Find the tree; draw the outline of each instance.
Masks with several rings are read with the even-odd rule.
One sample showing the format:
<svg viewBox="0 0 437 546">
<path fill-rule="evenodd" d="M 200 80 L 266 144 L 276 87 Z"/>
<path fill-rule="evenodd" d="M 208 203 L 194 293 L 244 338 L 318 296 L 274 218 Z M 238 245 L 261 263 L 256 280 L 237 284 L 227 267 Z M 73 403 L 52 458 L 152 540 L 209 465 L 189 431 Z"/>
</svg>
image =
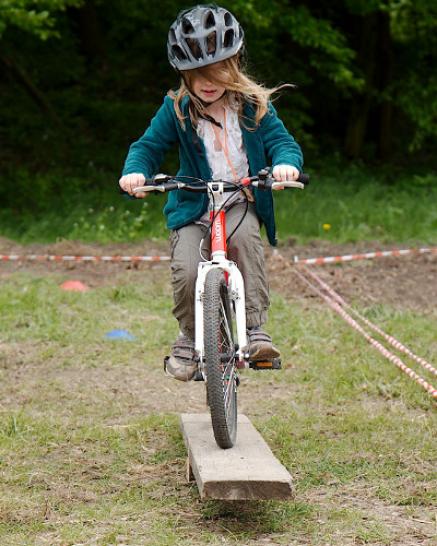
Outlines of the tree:
<svg viewBox="0 0 437 546">
<path fill-rule="evenodd" d="M 269 87 L 284 83 L 296 83 L 296 89 L 282 92 L 278 107 L 287 126 L 304 146 L 307 157 L 314 151 L 328 156 L 343 151 L 349 157 L 367 160 L 392 158 L 410 161 L 409 153 L 427 149 L 431 139 L 437 137 L 437 76 L 435 70 L 437 50 L 437 0 L 217 0 L 235 14 L 245 30 L 249 73 Z M 42 163 L 46 156 L 37 152 L 38 138 L 42 150 L 47 146 L 43 138 L 50 139 L 51 150 L 69 137 L 67 149 L 79 149 L 72 160 L 80 161 L 79 157 L 100 156 L 100 164 L 117 163 L 117 150 L 124 145 L 140 134 L 169 88 L 177 85 L 178 77 L 167 62 L 166 32 L 180 9 L 191 3 L 179 0 L 0 0 L 0 63 L 6 76 L 0 84 L 0 135 L 7 134 L 7 144 L 0 146 L 0 154 L 21 157 L 37 157 Z M 62 118 L 62 132 L 53 127 Z M 47 117 L 56 123 L 47 124 Z"/>
<path fill-rule="evenodd" d="M 437 53 L 437 0 L 405 0 L 401 2 L 391 0 L 387 9 L 390 16 L 393 39 L 399 47 L 398 76 L 391 89 L 391 96 L 394 102 L 409 119 L 414 129 L 408 145 L 409 151 L 419 149 L 427 138 L 437 138 L 437 75 L 436 71 Z"/>
<path fill-rule="evenodd" d="M 43 0 L 39 1 L 31 0 L 3 0 L 0 9 L 0 39 L 8 27 L 15 27 L 35 35 L 42 39 L 46 39 L 49 37 L 57 34 L 54 14 L 64 10 L 69 6 L 79 6 L 84 0 Z"/>
<path fill-rule="evenodd" d="M 24 68 L 18 62 L 11 51 L 7 50 L 2 43 L 2 38 L 8 27 L 14 27 L 45 40 L 52 36 L 58 36 L 55 26 L 54 14 L 65 9 L 69 6 L 79 6 L 83 0 L 43 0 L 38 2 L 30 0 L 3 0 L 0 9 L 0 46 L 3 45 L 0 61 L 9 73 L 26 91 L 38 106 L 56 125 L 61 126 L 60 119 L 49 101 L 38 87 Z"/>
</svg>

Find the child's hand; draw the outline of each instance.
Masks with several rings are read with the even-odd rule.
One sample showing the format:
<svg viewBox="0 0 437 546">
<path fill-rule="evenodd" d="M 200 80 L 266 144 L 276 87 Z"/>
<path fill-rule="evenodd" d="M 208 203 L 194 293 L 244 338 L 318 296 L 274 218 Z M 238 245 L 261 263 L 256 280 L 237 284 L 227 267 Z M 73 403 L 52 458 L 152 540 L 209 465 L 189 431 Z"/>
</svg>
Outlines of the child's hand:
<svg viewBox="0 0 437 546">
<path fill-rule="evenodd" d="M 300 173 L 299 173 L 298 169 L 293 166 L 289 165 L 276 165 L 273 170 L 273 176 L 277 182 L 286 181 L 293 181 L 298 179 Z M 284 189 L 283 187 L 276 189 Z"/>
<path fill-rule="evenodd" d="M 145 198 L 148 194 L 145 192 L 133 192 L 134 188 L 144 186 L 145 182 L 145 176 L 141 173 L 133 173 L 121 177 L 119 181 L 120 187 L 130 195 L 132 195 L 138 198 Z"/>
</svg>

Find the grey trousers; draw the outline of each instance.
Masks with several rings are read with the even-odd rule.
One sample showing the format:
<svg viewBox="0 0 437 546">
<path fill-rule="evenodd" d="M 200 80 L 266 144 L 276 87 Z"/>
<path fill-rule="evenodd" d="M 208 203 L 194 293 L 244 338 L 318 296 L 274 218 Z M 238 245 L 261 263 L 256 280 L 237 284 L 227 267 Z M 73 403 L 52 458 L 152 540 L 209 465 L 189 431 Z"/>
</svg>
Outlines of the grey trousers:
<svg viewBox="0 0 437 546">
<path fill-rule="evenodd" d="M 266 321 L 269 304 L 269 291 L 265 268 L 263 247 L 260 235 L 260 226 L 253 203 L 249 203 L 248 212 L 244 220 L 232 237 L 228 246 L 228 259 L 236 262 L 242 274 L 245 283 L 246 319 L 248 328 L 260 326 Z M 198 264 L 201 259 L 199 252 L 200 241 L 207 231 L 205 226 L 193 223 L 176 230 L 171 231 L 170 237 L 171 255 L 171 274 L 174 297 L 174 303 L 173 314 L 178 321 L 181 332 L 194 340 L 194 293 Z M 245 204 L 240 202 L 226 212 L 226 234 L 229 236 L 244 214 Z M 210 241 L 207 236 L 202 246 L 203 254 L 209 257 Z"/>
</svg>

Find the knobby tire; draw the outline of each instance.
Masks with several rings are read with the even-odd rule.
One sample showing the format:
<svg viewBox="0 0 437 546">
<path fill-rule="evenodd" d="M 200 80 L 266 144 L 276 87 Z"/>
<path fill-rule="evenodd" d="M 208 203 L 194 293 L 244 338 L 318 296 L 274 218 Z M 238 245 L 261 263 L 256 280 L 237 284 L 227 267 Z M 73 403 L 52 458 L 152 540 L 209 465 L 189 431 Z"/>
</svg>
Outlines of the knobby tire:
<svg viewBox="0 0 437 546">
<path fill-rule="evenodd" d="M 207 395 L 210 408 L 214 436 L 218 446 L 224 449 L 231 448 L 235 444 L 237 428 L 237 380 L 235 362 L 235 347 L 233 331 L 233 307 L 228 295 L 228 291 L 223 270 L 219 269 L 213 269 L 206 275 L 204 298 L 204 351 L 207 382 L 206 381 Z"/>
</svg>

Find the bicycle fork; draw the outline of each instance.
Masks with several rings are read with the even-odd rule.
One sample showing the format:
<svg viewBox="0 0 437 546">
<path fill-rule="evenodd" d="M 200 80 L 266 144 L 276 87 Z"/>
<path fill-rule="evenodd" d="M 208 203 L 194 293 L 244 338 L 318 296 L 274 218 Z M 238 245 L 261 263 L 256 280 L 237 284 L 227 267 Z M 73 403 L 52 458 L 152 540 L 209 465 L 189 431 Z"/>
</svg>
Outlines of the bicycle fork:
<svg viewBox="0 0 437 546">
<path fill-rule="evenodd" d="M 200 369 L 205 380 L 204 365 L 204 311 L 203 300 L 205 289 L 205 282 L 207 274 L 214 268 L 224 270 L 230 302 L 235 308 L 236 343 L 235 352 L 239 367 L 248 367 L 248 347 L 246 329 L 246 318 L 244 280 L 241 273 L 235 263 L 227 259 L 227 249 L 225 215 L 223 208 L 224 200 L 224 184 L 219 182 L 208 183 L 210 198 L 211 234 L 211 260 L 199 263 L 195 292 L 195 348 L 200 358 Z"/>
<path fill-rule="evenodd" d="M 228 260 L 224 257 L 216 257 L 215 259 L 207 262 L 201 262 L 199 265 L 195 291 L 195 348 L 199 356 L 202 375 L 204 375 L 203 371 L 204 359 L 204 310 L 203 303 L 205 280 L 208 273 L 213 269 L 217 268 L 223 270 L 226 274 L 230 299 L 235 308 L 236 342 L 236 358 L 238 361 L 238 367 L 249 367 L 248 360 L 248 346 L 246 328 L 246 315 L 245 302 L 244 283 L 242 275 L 235 263 Z"/>
</svg>

